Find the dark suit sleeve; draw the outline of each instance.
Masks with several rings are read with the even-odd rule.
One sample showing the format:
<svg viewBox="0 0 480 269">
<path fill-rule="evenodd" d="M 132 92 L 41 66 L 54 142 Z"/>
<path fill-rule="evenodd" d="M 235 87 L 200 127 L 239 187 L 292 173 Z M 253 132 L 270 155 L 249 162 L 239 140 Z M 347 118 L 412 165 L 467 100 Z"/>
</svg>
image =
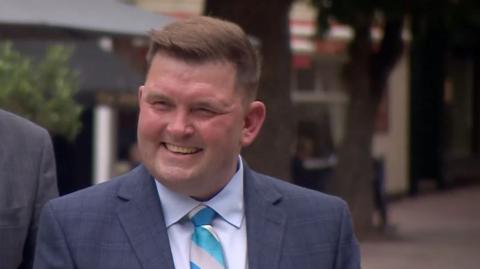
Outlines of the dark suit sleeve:
<svg viewBox="0 0 480 269">
<path fill-rule="evenodd" d="M 20 268 L 32 268 L 35 249 L 35 245 L 39 218 L 41 209 L 47 201 L 59 195 L 58 194 L 56 175 L 56 169 L 52 143 L 48 132 L 42 129 L 42 135 L 38 142 L 42 145 L 41 156 L 39 156 L 39 162 L 38 177 L 36 181 L 37 185 L 36 190 L 32 215 L 32 220 L 30 224 L 23 255 L 25 257 Z"/>
<path fill-rule="evenodd" d="M 40 224 L 38 234 L 35 258 L 34 269 L 64 269 L 75 268 L 71 256 L 62 228 L 55 215 L 51 203 L 47 203 L 42 212 L 40 219 Z"/>
<path fill-rule="evenodd" d="M 341 218 L 341 225 L 337 252 L 335 264 L 335 269 L 356 269 L 360 268 L 360 260 L 359 245 L 353 231 L 351 216 L 346 203 L 343 203 Z"/>
</svg>

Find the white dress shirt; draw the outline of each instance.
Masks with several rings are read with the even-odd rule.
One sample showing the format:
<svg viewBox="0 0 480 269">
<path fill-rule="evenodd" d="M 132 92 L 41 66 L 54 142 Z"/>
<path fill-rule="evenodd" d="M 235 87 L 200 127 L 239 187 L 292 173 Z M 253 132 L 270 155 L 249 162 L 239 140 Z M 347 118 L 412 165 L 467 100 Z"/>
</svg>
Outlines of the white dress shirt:
<svg viewBox="0 0 480 269">
<path fill-rule="evenodd" d="M 226 186 L 217 194 L 209 200 L 202 203 L 214 209 L 220 216 L 214 219 L 212 225 L 221 242 L 224 251 L 226 263 L 228 269 L 243 269 L 247 268 L 247 244 L 246 225 L 244 209 L 243 189 L 243 165 L 240 156 L 237 171 Z M 155 179 L 158 194 L 161 202 L 174 263 L 176 269 L 190 269 L 189 258 L 191 239 L 194 227 L 187 215 L 191 210 L 201 203 L 193 198 L 174 192 L 164 186 Z"/>
</svg>

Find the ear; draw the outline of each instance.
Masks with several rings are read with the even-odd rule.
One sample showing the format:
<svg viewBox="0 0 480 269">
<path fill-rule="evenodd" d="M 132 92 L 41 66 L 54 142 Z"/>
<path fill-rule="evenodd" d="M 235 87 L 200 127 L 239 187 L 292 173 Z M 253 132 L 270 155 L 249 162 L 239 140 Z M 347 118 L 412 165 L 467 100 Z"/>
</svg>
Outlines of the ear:
<svg viewBox="0 0 480 269">
<path fill-rule="evenodd" d="M 142 97 L 144 93 L 145 89 L 145 86 L 143 85 L 142 84 L 139 88 L 137 96 L 138 105 L 139 109 L 141 109 L 142 101 Z"/>
<path fill-rule="evenodd" d="M 266 113 L 266 107 L 262 102 L 258 101 L 254 101 L 250 103 L 247 109 L 247 112 L 244 119 L 244 125 L 242 133 L 241 144 L 244 147 L 250 145 L 254 141 L 258 134 L 262 126 L 265 119 Z"/>
</svg>

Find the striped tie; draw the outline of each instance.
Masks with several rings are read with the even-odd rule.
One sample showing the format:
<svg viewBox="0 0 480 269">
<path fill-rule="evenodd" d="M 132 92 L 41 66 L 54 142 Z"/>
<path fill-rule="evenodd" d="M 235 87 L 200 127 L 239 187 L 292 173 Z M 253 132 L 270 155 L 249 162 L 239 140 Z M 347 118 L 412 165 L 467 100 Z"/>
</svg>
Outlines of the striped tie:
<svg viewBox="0 0 480 269">
<path fill-rule="evenodd" d="M 190 265 L 191 269 L 224 269 L 226 268 L 221 244 L 211 225 L 212 222 L 216 215 L 216 212 L 212 209 L 203 205 L 200 205 L 192 210 L 189 214 L 189 217 L 194 225 L 195 226 L 192 238 L 190 254 Z"/>
</svg>

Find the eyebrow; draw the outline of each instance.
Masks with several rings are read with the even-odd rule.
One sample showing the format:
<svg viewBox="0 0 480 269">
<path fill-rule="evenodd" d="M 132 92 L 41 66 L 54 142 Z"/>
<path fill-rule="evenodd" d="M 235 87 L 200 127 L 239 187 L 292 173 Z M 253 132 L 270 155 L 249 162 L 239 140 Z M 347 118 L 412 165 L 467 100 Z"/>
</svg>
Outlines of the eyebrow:
<svg viewBox="0 0 480 269">
<path fill-rule="evenodd" d="M 145 92 L 145 99 L 148 101 L 160 99 L 168 100 L 172 100 L 169 97 L 161 93 L 149 91 L 147 92 Z"/>
<path fill-rule="evenodd" d="M 217 99 L 210 97 L 202 97 L 199 99 L 195 100 L 195 99 L 191 102 L 191 106 L 200 107 L 210 107 L 217 110 L 222 110 L 223 112 L 227 112 L 231 111 L 234 106 L 234 104 L 232 104 L 227 101 Z M 145 99 L 148 103 L 148 101 L 157 100 L 161 100 L 172 101 L 173 98 L 172 98 L 165 94 L 154 91 L 149 91 L 145 92 Z"/>
</svg>

